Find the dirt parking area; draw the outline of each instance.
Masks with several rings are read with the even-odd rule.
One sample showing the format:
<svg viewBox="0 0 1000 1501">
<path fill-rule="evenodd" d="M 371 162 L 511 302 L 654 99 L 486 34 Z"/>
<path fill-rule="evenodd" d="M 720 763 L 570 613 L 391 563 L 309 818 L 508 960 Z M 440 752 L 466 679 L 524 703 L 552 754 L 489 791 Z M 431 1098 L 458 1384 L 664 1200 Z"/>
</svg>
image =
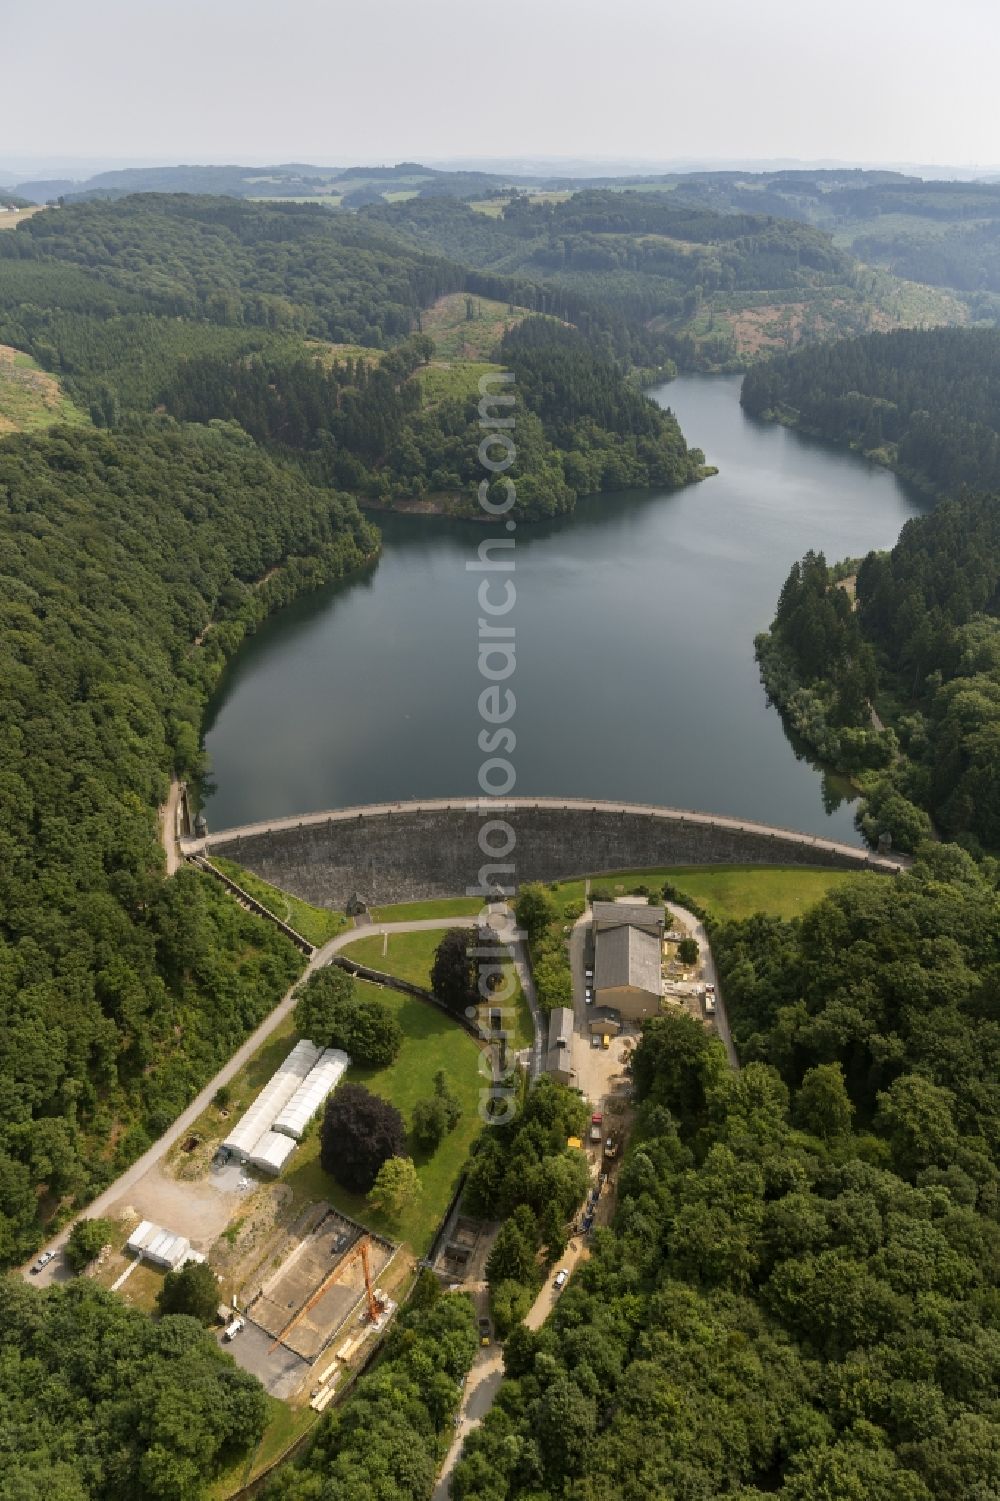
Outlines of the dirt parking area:
<svg viewBox="0 0 1000 1501">
<path fill-rule="evenodd" d="M 157 1162 L 139 1182 L 128 1189 L 122 1199 L 110 1208 L 111 1217 L 123 1216 L 131 1208 L 138 1219 L 145 1218 L 189 1239 L 193 1248 L 205 1255 L 226 1228 L 239 1205 L 249 1199 L 250 1191 L 221 1191 L 206 1181 L 179 1182 L 162 1162 Z"/>
</svg>

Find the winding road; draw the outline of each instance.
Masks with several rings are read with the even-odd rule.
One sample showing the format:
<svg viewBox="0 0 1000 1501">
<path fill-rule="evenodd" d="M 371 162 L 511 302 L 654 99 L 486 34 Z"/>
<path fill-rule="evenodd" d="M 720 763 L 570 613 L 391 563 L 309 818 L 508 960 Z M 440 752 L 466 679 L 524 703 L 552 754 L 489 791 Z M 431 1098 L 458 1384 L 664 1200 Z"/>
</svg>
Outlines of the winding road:
<svg viewBox="0 0 1000 1501">
<path fill-rule="evenodd" d="M 575 1083 L 588 1097 L 591 1108 L 606 1110 L 613 1079 L 621 1067 L 618 1038 L 612 1051 L 592 1050 L 588 1034 L 589 1013 L 584 1000 L 585 982 L 584 972 L 586 931 L 592 915 L 589 906 L 574 924 L 569 943 L 570 961 L 573 978 L 575 1025 L 574 1043 Z M 502 1349 L 494 1345 L 478 1352 L 468 1376 L 456 1421 L 456 1432 L 440 1471 L 431 1501 L 449 1501 L 451 1478 L 468 1434 L 482 1423 L 493 1404 L 503 1379 Z M 668 901 L 665 906 L 697 940 L 701 951 L 701 980 L 716 984 L 715 1030 L 723 1043 L 731 1066 L 739 1068 L 709 941 L 703 923 L 687 909 Z M 578 1263 L 590 1254 L 586 1238 L 579 1235 L 572 1238 L 564 1254 L 552 1267 L 524 1322 L 532 1331 L 540 1328 L 552 1311 L 559 1297 L 554 1280 L 562 1269 L 572 1274 Z M 532 985 L 531 996 L 533 1016 L 537 1016 Z"/>
<path fill-rule="evenodd" d="M 106 1189 L 93 1200 L 77 1218 L 98 1218 L 113 1206 L 159 1162 L 188 1130 L 207 1107 L 220 1087 L 229 1083 L 293 1009 L 299 986 L 311 973 L 327 964 L 337 952 L 361 936 L 356 928 L 348 928 L 313 953 L 303 972 L 276 1006 L 156 1142 Z M 475 926 L 476 917 L 450 917 L 375 924 L 365 928 L 364 934 L 392 934 Z M 21 1272 L 38 1286 L 69 1279 L 69 1270 L 60 1254 L 67 1240 L 75 1219 L 42 1249 L 55 1253 L 54 1259 L 39 1273 L 31 1276 L 28 1263 Z"/>
</svg>

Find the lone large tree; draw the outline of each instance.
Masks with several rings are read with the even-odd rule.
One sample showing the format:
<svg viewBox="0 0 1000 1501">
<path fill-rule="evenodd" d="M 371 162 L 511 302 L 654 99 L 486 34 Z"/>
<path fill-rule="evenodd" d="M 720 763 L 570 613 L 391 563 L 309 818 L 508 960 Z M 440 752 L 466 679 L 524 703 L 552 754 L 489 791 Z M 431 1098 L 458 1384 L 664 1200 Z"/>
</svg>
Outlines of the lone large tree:
<svg viewBox="0 0 1000 1501">
<path fill-rule="evenodd" d="M 477 947 L 475 931 L 467 928 L 453 928 L 446 932 L 437 948 L 431 974 L 431 985 L 435 995 L 455 1013 L 464 1013 L 467 1007 L 475 1005 L 479 998 L 477 993 L 478 971 L 472 951 Z"/>
<path fill-rule="evenodd" d="M 321 1135 L 321 1164 L 342 1186 L 353 1192 L 366 1193 L 372 1188 L 380 1167 L 389 1157 L 404 1155 L 405 1133 L 403 1118 L 394 1106 L 358 1084 L 344 1084 L 332 1095 L 326 1106 Z"/>
<path fill-rule="evenodd" d="M 194 1317 L 204 1324 L 210 1324 L 214 1321 L 219 1303 L 219 1289 L 216 1278 L 207 1262 L 188 1261 L 179 1270 L 167 1272 L 157 1298 L 157 1305 L 161 1314 L 186 1314 Z"/>
</svg>

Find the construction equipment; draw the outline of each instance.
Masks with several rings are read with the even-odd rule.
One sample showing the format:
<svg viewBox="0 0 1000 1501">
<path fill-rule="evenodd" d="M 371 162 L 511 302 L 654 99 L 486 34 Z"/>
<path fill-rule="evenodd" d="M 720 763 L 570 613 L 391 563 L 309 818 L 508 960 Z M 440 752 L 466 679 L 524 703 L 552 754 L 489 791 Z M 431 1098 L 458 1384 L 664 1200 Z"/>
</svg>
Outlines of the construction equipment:
<svg viewBox="0 0 1000 1501">
<path fill-rule="evenodd" d="M 295 1326 L 320 1300 L 332 1284 L 359 1258 L 363 1267 L 367 1316 L 372 1324 L 378 1323 L 380 1308 L 371 1279 L 369 1255 L 372 1237 L 365 1233 L 352 1249 L 327 1275 L 313 1294 L 276 1336 L 268 1349 L 272 1350 L 283 1341 Z"/>
</svg>

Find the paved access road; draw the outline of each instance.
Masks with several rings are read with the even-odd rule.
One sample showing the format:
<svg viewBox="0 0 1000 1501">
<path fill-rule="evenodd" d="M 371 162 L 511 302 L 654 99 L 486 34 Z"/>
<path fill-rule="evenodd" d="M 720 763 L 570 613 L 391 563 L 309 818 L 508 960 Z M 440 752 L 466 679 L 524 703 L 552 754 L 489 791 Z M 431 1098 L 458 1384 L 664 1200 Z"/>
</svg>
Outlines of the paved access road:
<svg viewBox="0 0 1000 1501">
<path fill-rule="evenodd" d="M 729 1027 L 728 1018 L 707 933 L 702 922 L 686 909 L 674 903 L 666 902 L 666 907 L 688 930 L 698 943 L 700 951 L 701 970 L 699 981 L 714 984 L 716 988 L 716 1009 L 714 1018 L 716 1031 L 724 1045 L 732 1069 L 739 1069 L 739 1062 Z"/>
<path fill-rule="evenodd" d="M 570 961 L 573 978 L 575 1025 L 574 1048 L 574 1084 L 584 1092 L 592 1108 L 605 1110 L 614 1086 L 620 1083 L 622 1070 L 621 1049 L 634 1041 L 634 1035 L 615 1038 L 610 1049 L 592 1049 L 588 1032 L 590 1009 L 586 1006 L 584 968 L 586 933 L 592 915 L 589 906 L 575 924 L 569 938 Z M 480 1351 L 471 1369 L 460 1408 L 455 1436 L 439 1476 L 431 1501 L 449 1501 L 451 1476 L 468 1433 L 480 1425 L 492 1405 L 503 1378 L 502 1355 L 496 1347 Z M 715 1024 L 733 1068 L 739 1068 L 705 926 L 689 910 L 672 903 L 665 904 L 669 911 L 684 924 L 701 948 L 701 979 L 716 986 L 717 1001 Z M 562 1269 L 571 1273 L 590 1254 L 585 1236 L 574 1236 L 564 1254 L 552 1268 L 524 1321 L 531 1330 L 538 1330 L 553 1311 L 559 1296 L 555 1288 L 555 1278 Z"/>
<path fill-rule="evenodd" d="M 315 970 L 324 967 L 338 951 L 362 935 L 352 927 L 334 937 L 312 955 L 302 975 L 265 1019 L 158 1140 L 112 1184 L 90 1203 L 80 1217 L 99 1218 L 119 1201 L 158 1163 L 208 1106 L 219 1088 L 229 1082 L 293 1010 L 299 985 Z M 363 933 L 401 933 L 475 926 L 476 917 L 451 917 L 367 925 Z M 21 1270 L 37 1286 L 68 1279 L 69 1273 L 60 1254 L 71 1230 L 71 1223 L 43 1248 L 58 1254 L 38 1275 L 31 1276 L 27 1266 Z"/>
<path fill-rule="evenodd" d="M 495 1344 L 478 1352 L 467 1378 L 453 1440 L 439 1475 L 431 1501 L 449 1501 L 451 1476 L 460 1456 L 465 1439 L 470 1432 L 480 1425 L 492 1406 L 504 1375 L 501 1346 Z M 538 1330 L 551 1312 L 558 1297 L 554 1284 L 559 1271 L 565 1270 L 571 1273 L 579 1262 L 590 1254 L 583 1236 L 578 1236 L 571 1241 L 565 1253 L 551 1270 L 524 1321 L 528 1328 Z"/>
<path fill-rule="evenodd" d="M 183 862 L 177 836 L 177 828 L 178 810 L 183 788 L 177 778 L 172 778 L 170 785 L 167 801 L 159 810 L 160 835 L 166 862 L 165 868 L 167 877 L 173 875 Z"/>
</svg>

